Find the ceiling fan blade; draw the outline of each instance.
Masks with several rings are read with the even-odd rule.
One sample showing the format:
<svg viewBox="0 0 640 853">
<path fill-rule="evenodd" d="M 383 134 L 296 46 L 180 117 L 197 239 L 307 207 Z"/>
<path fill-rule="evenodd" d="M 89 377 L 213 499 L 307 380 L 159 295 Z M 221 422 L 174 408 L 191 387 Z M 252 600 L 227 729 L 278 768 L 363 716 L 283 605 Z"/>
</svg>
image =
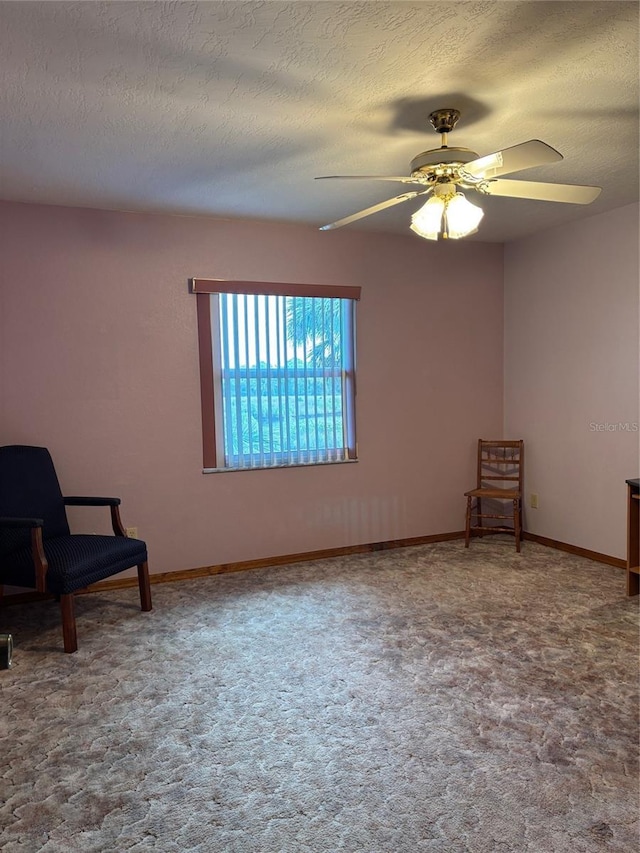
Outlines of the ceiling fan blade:
<svg viewBox="0 0 640 853">
<path fill-rule="evenodd" d="M 460 172 L 475 178 L 490 178 L 519 171 L 538 166 L 560 161 L 564 158 L 559 152 L 540 140 L 530 140 L 515 146 L 484 156 L 465 164 Z"/>
<path fill-rule="evenodd" d="M 418 191 L 408 192 L 382 202 L 343 218 L 327 225 L 321 226 L 319 230 L 331 230 L 346 225 L 384 209 L 409 200 L 419 196 L 425 195 L 431 192 L 432 188 L 422 191 Z"/>
<path fill-rule="evenodd" d="M 557 184 L 514 180 L 499 180 L 488 181 L 482 188 L 482 192 L 490 195 L 579 204 L 588 204 L 594 201 L 600 194 L 602 188 L 593 186 Z"/>
<path fill-rule="evenodd" d="M 315 180 L 335 179 L 348 180 L 368 180 L 387 181 L 409 183 L 423 183 L 410 176 L 380 176 L 358 175 L 330 175 L 328 176 L 319 176 L 315 177 Z"/>
</svg>

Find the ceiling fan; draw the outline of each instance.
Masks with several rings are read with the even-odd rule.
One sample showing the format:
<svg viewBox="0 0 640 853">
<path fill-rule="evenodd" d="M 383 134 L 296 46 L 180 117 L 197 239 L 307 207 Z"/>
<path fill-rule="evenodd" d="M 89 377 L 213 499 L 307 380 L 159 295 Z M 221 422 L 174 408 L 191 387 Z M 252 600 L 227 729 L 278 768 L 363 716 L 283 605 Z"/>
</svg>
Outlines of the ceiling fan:
<svg viewBox="0 0 640 853">
<path fill-rule="evenodd" d="M 531 140 L 482 157 L 469 149 L 458 147 L 447 147 L 447 136 L 454 128 L 460 117 L 458 109 L 446 108 L 433 111 L 429 116 L 432 126 L 442 139 L 442 147 L 421 153 L 410 162 L 410 176 L 323 176 L 315 179 L 374 180 L 398 182 L 415 185 L 419 187 L 323 226 L 319 230 L 331 230 L 351 223 L 389 207 L 423 196 L 430 196 L 425 205 L 412 215 L 411 229 L 426 239 L 451 238 L 456 239 L 475 232 L 483 215 L 482 209 L 468 201 L 459 189 L 472 190 L 482 195 L 497 196 L 581 204 L 589 204 L 597 198 L 601 191 L 601 187 L 512 180 L 504 180 L 501 176 L 562 160 L 562 154 L 540 140 Z"/>
</svg>

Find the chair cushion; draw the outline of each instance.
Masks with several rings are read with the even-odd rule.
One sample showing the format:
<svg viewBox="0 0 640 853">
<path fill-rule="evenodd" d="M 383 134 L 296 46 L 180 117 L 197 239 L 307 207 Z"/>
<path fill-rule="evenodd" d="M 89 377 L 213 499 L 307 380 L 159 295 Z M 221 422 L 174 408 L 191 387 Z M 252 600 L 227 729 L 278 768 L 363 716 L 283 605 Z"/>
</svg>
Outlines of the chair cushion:
<svg viewBox="0 0 640 853">
<path fill-rule="evenodd" d="M 127 537 L 77 534 L 46 539 L 43 544 L 49 567 L 46 575 L 47 591 L 56 594 L 69 594 L 148 560 L 145 542 Z M 0 562 L 0 583 L 31 588 L 35 588 L 35 577 L 31 549 L 24 548 L 4 556 Z"/>
</svg>

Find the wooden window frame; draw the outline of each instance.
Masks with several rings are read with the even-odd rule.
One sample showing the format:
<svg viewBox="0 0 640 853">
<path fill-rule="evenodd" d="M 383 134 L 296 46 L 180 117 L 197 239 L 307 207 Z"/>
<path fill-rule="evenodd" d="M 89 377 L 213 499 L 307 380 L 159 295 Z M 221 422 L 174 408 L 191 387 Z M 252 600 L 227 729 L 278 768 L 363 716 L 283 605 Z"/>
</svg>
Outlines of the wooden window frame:
<svg viewBox="0 0 640 853">
<path fill-rule="evenodd" d="M 234 470 L 219 467 L 217 455 L 216 408 L 214 385 L 213 352 L 210 295 L 223 293 L 348 299 L 356 302 L 360 300 L 362 289 L 358 286 L 314 285 L 307 284 L 196 278 L 189 279 L 190 292 L 196 296 L 201 403 L 203 467 L 205 471 Z M 349 411 L 349 422 L 354 426 L 348 444 L 348 460 L 356 460 L 355 412 Z M 351 396 L 346 403 L 351 405 Z M 355 377 L 355 364 L 352 371 Z M 265 470 L 255 468 L 247 470 Z"/>
</svg>

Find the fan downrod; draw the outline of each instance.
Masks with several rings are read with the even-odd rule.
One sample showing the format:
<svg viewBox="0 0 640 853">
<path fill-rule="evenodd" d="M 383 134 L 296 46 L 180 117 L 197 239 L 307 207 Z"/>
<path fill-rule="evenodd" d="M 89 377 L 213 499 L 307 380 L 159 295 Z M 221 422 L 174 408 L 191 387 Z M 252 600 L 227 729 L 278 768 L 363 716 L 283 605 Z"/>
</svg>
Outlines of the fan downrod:
<svg viewBox="0 0 640 853">
<path fill-rule="evenodd" d="M 429 120 L 436 132 L 446 134 L 452 131 L 459 119 L 461 114 L 459 110 L 451 108 L 444 108 L 433 111 L 429 115 Z"/>
</svg>

